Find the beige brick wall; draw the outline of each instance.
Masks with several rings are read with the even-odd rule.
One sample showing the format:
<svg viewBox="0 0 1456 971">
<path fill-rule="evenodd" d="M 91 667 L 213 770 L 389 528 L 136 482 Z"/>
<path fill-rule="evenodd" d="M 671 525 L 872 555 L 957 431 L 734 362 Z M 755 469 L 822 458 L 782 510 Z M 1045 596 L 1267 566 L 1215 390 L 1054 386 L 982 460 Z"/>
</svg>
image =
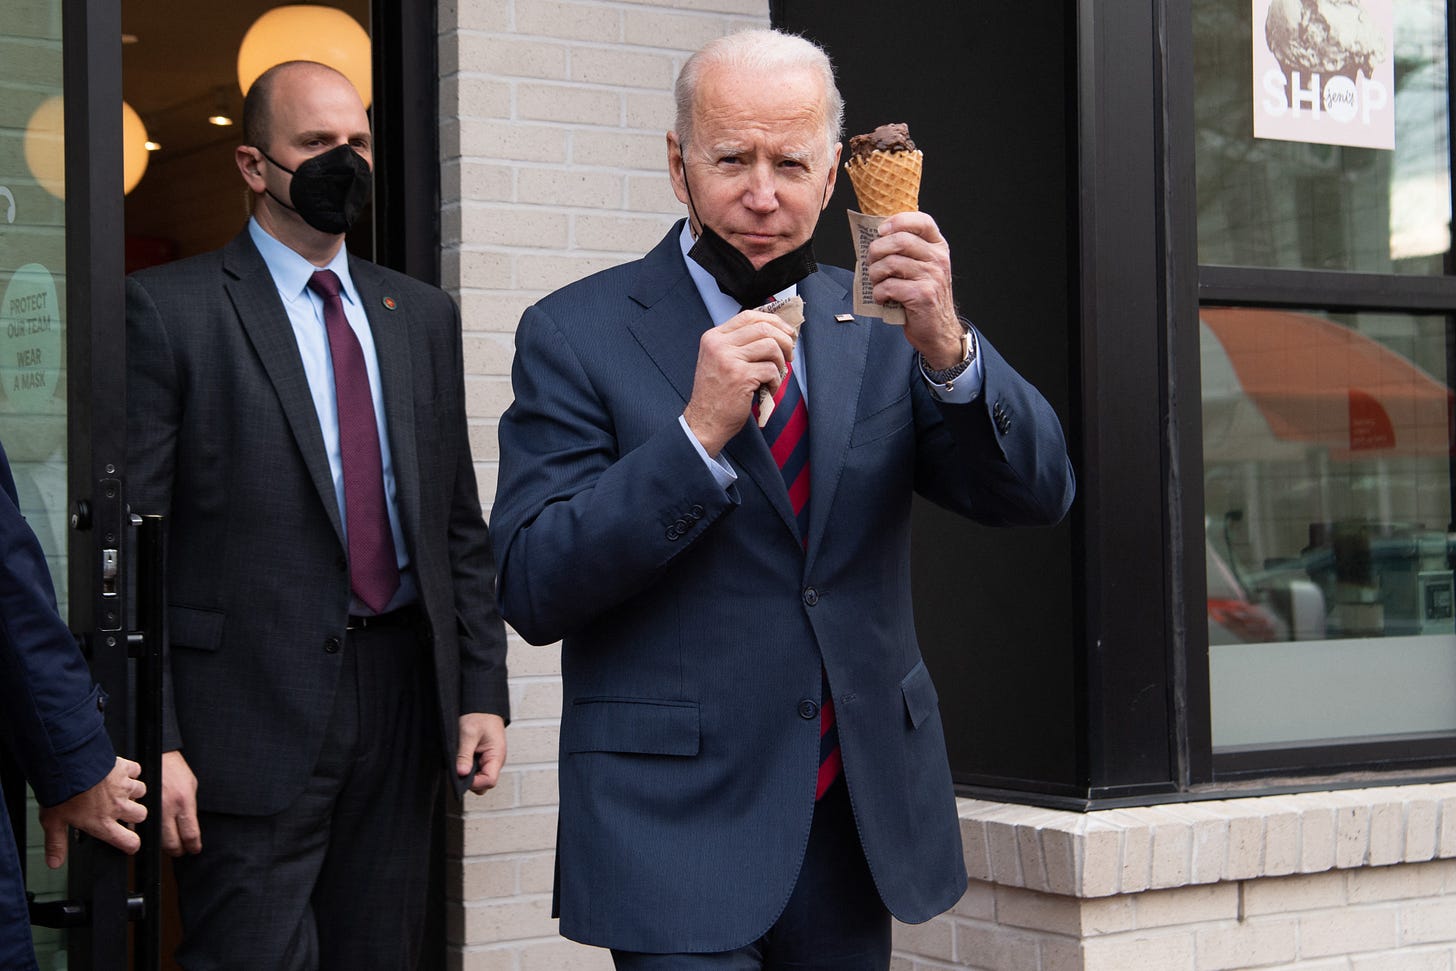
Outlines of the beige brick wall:
<svg viewBox="0 0 1456 971">
<path fill-rule="evenodd" d="M 962 800 L 962 818 L 971 886 L 954 910 L 920 927 L 897 926 L 892 971 L 1231 971 L 1238 968 L 1278 971 L 1450 971 L 1456 968 L 1456 784 L 1326 792 L 1078 814 Z"/>
<path fill-rule="evenodd" d="M 483 501 L 493 501 L 497 462 L 496 421 L 512 399 L 509 383 L 513 332 L 524 308 L 551 290 L 597 270 L 638 257 L 682 214 L 666 176 L 665 133 L 672 120 L 671 84 L 687 54 L 713 36 L 768 22 L 768 0 L 445 0 L 439 8 L 442 174 L 443 282 L 460 300 L 464 319 L 469 418 Z M 467 971 L 563 971 L 610 968 L 606 954 L 561 940 L 550 914 L 557 795 L 555 766 L 561 692 L 558 649 L 529 647 L 512 635 L 509 660 L 514 721 L 508 730 L 509 764 L 499 787 L 486 797 L 471 797 L 449 823 L 448 928 L 452 966 Z"/>
<path fill-rule="evenodd" d="M 1103 898 L 1078 898 L 974 881 L 961 903 L 950 913 L 917 928 L 898 927 L 892 971 L 975 969 L 987 971 L 1230 971 L 1234 969 L 1380 971 L 1456 968 L 1456 861 L 1444 860 L 1129 893 Z"/>
</svg>

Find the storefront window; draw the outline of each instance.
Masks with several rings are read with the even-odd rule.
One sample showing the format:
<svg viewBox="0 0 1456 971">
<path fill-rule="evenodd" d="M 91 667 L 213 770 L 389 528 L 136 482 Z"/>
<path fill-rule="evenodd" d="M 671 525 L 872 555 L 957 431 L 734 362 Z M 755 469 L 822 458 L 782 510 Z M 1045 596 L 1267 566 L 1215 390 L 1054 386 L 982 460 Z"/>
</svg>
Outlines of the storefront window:
<svg viewBox="0 0 1456 971">
<path fill-rule="evenodd" d="M 1379 291 L 1398 292 L 1402 275 L 1444 276 L 1451 251 L 1451 193 L 1448 100 L 1448 16 L 1446 0 L 1196 0 L 1193 8 L 1198 262 L 1259 281 L 1260 300 L 1288 299 L 1269 270 L 1349 271 L 1387 279 L 1370 285 L 1369 310 L 1336 313 L 1310 308 L 1202 306 L 1199 312 L 1211 728 L 1215 754 L 1456 735 L 1456 627 L 1452 567 L 1456 544 L 1452 466 L 1456 328 L 1447 313 L 1382 313 Z M 1358 286 L 1342 294 L 1341 305 L 1364 304 Z"/>
<path fill-rule="evenodd" d="M 1447 9 L 1444 0 L 1200 0 L 1193 5 L 1198 239 L 1200 264 L 1412 274 L 1440 274 L 1450 246 L 1451 199 L 1447 109 Z"/>
<path fill-rule="evenodd" d="M 1453 611 L 1453 412 L 1451 324 L 1444 315 L 1342 314 L 1205 306 L 1200 313 L 1209 641 L 1214 744 L 1216 748 L 1327 743 L 1356 738 L 1456 733 L 1456 615 Z"/>
</svg>

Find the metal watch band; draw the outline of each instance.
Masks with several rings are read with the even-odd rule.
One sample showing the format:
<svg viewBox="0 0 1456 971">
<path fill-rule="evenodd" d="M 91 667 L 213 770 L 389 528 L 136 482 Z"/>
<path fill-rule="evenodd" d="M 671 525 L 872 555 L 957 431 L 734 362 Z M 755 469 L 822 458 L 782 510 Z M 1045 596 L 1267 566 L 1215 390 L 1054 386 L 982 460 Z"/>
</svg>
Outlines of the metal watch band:
<svg viewBox="0 0 1456 971">
<path fill-rule="evenodd" d="M 920 354 L 920 367 L 925 378 L 933 384 L 950 386 L 952 381 L 966 371 L 975 360 L 977 350 L 976 343 L 972 329 L 967 325 L 962 337 L 963 351 L 963 360 L 947 369 L 935 370 L 927 368 L 924 356 Z"/>
</svg>

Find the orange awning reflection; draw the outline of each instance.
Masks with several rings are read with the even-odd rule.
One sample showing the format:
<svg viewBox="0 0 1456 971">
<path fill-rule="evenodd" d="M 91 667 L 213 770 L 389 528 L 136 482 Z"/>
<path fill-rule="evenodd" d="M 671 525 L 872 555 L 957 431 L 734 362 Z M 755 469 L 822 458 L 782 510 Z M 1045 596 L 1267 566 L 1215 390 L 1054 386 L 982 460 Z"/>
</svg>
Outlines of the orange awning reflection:
<svg viewBox="0 0 1456 971">
<path fill-rule="evenodd" d="M 1326 319 L 1298 312 L 1247 308 L 1201 308 L 1200 318 L 1224 350 L 1243 393 L 1255 403 L 1273 434 L 1284 441 L 1315 443 L 1330 448 L 1335 457 L 1354 458 L 1362 454 L 1453 455 L 1453 416 L 1456 412 L 1456 398 L 1451 389 L 1398 353 L 1356 331 Z"/>
</svg>

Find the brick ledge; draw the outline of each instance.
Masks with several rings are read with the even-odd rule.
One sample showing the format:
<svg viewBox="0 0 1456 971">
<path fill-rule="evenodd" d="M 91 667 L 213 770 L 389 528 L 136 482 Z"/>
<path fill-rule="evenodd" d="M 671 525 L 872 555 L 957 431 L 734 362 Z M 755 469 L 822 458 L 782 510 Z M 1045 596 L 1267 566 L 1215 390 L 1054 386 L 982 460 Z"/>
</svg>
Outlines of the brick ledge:
<svg viewBox="0 0 1456 971">
<path fill-rule="evenodd" d="M 1084 899 L 1227 881 L 1456 858 L 1456 782 L 1306 793 L 1078 813 L 971 799 L 957 800 L 970 879 Z"/>
</svg>

